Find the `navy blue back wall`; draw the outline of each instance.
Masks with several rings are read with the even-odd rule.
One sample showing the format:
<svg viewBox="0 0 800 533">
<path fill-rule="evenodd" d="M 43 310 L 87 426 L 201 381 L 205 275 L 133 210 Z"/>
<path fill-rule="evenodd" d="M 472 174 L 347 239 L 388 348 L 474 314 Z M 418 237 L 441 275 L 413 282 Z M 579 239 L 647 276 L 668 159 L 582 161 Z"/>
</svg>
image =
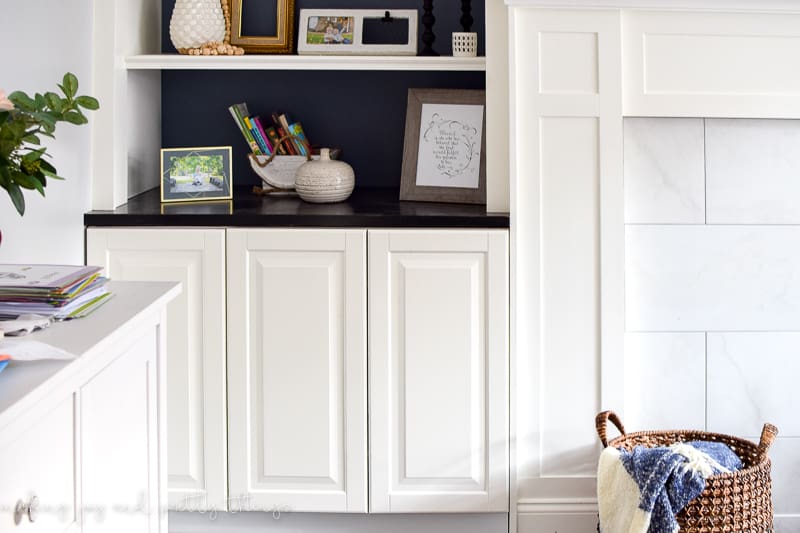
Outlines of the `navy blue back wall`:
<svg viewBox="0 0 800 533">
<path fill-rule="evenodd" d="M 485 74 L 480 72 L 277 71 L 167 71 L 162 71 L 162 143 L 164 147 L 185 147 L 231 145 L 233 149 L 234 181 L 236 185 L 259 183 L 247 162 L 248 148 L 227 109 L 230 104 L 246 102 L 251 113 L 266 118 L 274 111 L 280 111 L 301 122 L 311 142 L 316 145 L 343 148 L 342 158 L 354 167 L 357 187 L 399 187 L 402 158 L 407 94 L 408 88 L 448 88 L 485 89 Z M 450 55 L 450 32 L 460 30 L 460 0 L 436 0 L 435 7 L 437 41 L 433 47 L 443 55 Z M 340 5 L 321 0 L 296 0 L 297 15 L 302 8 L 398 9 L 419 8 L 421 17 L 421 1 L 403 0 L 351 0 Z M 480 54 L 483 55 L 484 25 L 483 0 L 473 1 L 474 31 L 479 32 Z M 174 0 L 163 0 L 163 50 L 167 53 L 175 52 L 167 33 Z"/>
</svg>

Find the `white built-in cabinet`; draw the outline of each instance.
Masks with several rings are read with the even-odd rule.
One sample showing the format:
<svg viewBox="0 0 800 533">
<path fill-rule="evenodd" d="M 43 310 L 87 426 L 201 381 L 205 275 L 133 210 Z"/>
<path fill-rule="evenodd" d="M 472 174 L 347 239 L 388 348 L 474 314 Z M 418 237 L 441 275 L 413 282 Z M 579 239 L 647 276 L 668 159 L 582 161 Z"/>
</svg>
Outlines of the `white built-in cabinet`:
<svg viewBox="0 0 800 533">
<path fill-rule="evenodd" d="M 88 228 L 87 233 L 87 264 L 103 266 L 110 279 L 129 281 L 180 281 L 184 290 L 168 306 L 169 331 L 168 336 L 168 468 L 169 504 L 172 509 L 227 508 L 227 491 L 225 333 L 225 229 L 127 229 L 123 230 Z"/>
<path fill-rule="evenodd" d="M 58 323 L 36 334 L 36 340 L 76 355 L 75 359 L 12 363 L 0 376 L 0 494 L 0 531 L 27 533 L 167 533 L 165 460 L 163 408 L 164 398 L 166 303 L 180 291 L 172 284 L 127 284 L 112 282 L 107 285 L 114 296 L 97 312 L 80 320 Z"/>
<path fill-rule="evenodd" d="M 506 231 L 369 231 L 370 507 L 373 512 L 507 511 L 508 507 L 508 423 L 508 244 Z"/>
<path fill-rule="evenodd" d="M 228 231 L 228 350 L 229 392 L 230 492 L 233 497 L 244 497 L 257 508 L 302 511 L 367 512 L 366 341 L 366 230 L 288 230 L 232 229 Z"/>
<path fill-rule="evenodd" d="M 191 490 L 207 496 L 214 509 L 339 512 L 502 512 L 508 510 L 508 231 L 500 230 L 239 229 L 88 228 L 87 259 L 106 266 L 112 278 L 141 277 L 184 280 L 186 296 L 169 308 L 171 354 L 179 353 L 168 374 L 168 415 L 170 459 L 179 457 L 177 465 L 169 464 L 171 499 L 192 497 Z M 210 412 L 201 430 L 186 418 Z M 222 493 L 229 497 L 226 507 L 214 504 Z M 227 458 L 218 444 L 227 439 Z M 227 349 L 219 348 L 219 339 L 227 338 Z M 186 480 L 198 480 L 196 490 Z M 223 377 L 227 368 L 227 395 Z"/>
<path fill-rule="evenodd" d="M 504 0 L 508 7 L 512 248 L 513 335 L 512 392 L 514 463 L 512 470 L 512 530 L 522 533 L 549 531 L 594 531 L 597 521 L 596 474 L 599 445 L 592 418 L 599 411 L 612 408 L 625 419 L 626 391 L 641 384 L 634 353 L 626 353 L 625 269 L 639 269 L 626 254 L 625 186 L 634 176 L 624 176 L 623 117 L 700 117 L 797 119 L 800 115 L 800 79 L 796 65 L 800 49 L 800 12 L 797 2 L 780 0 Z M 777 531 L 798 531 L 798 514 L 778 514 Z M 670 194 L 648 192 L 649 197 L 664 201 Z M 670 180 L 658 170 L 659 186 Z"/>
</svg>

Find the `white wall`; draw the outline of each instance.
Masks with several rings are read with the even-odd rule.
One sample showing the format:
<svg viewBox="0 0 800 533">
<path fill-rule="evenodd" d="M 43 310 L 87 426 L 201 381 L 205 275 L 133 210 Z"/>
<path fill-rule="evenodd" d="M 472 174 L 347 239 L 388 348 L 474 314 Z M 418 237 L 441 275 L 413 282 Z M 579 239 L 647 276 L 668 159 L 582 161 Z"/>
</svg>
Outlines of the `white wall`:
<svg viewBox="0 0 800 533">
<path fill-rule="evenodd" d="M 49 144 L 54 165 L 66 181 L 49 181 L 45 190 L 47 197 L 43 199 L 36 191 L 26 191 L 26 214 L 20 218 L 4 190 L 0 191 L 0 229 L 2 236 L 0 247 L 0 262 L 68 263 L 83 264 L 83 214 L 90 207 L 90 126 L 77 127 L 69 124 L 59 124 L 56 134 L 57 139 Z M 0 33 L 0 49 L 3 53 L 0 87 L 8 93 L 19 89 L 31 93 L 35 92 L 56 91 L 64 73 L 69 71 L 79 76 L 81 94 L 91 94 L 91 0 L 26 0 L 22 2 L 3 2 L 3 29 Z"/>
<path fill-rule="evenodd" d="M 800 532 L 800 418 L 800 389 L 797 385 L 800 374 L 800 121 L 792 120 L 625 118 L 626 257 L 626 429 L 701 428 L 756 439 L 764 422 L 772 422 L 781 432 L 770 454 L 773 461 L 773 496 L 779 533 Z"/>
</svg>

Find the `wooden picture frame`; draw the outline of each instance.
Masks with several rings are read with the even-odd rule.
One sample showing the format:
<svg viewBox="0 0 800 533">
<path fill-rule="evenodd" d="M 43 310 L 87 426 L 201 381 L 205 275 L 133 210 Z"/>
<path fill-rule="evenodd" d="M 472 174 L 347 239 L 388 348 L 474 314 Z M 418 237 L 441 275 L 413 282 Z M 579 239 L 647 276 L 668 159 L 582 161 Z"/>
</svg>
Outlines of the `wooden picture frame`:
<svg viewBox="0 0 800 533">
<path fill-rule="evenodd" d="M 418 16 L 417 10 L 335 9 L 301 9 L 299 20 L 298 55 L 417 55 L 417 38 Z M 400 24 L 398 20 L 407 21 L 407 30 L 405 34 L 405 44 L 376 44 L 365 42 L 365 20 Z M 324 27 L 328 32 L 323 32 Z"/>
<path fill-rule="evenodd" d="M 230 44 L 241 47 L 248 53 L 267 54 L 292 54 L 294 45 L 294 18 L 295 4 L 294 0 L 277 0 L 276 19 L 276 35 L 242 35 L 243 6 L 245 2 L 254 2 L 258 0 L 226 0 L 230 2 L 231 21 Z"/>
<path fill-rule="evenodd" d="M 486 121 L 485 90 L 435 89 L 409 89 L 401 177 L 400 200 L 478 204 L 486 204 L 486 140 L 485 125 Z"/>
<path fill-rule="evenodd" d="M 229 145 L 215 147 L 179 148 L 162 149 L 160 158 L 161 168 L 160 186 L 161 192 L 161 202 L 181 202 L 211 200 L 229 200 L 233 198 L 232 167 L 232 149 Z"/>
</svg>

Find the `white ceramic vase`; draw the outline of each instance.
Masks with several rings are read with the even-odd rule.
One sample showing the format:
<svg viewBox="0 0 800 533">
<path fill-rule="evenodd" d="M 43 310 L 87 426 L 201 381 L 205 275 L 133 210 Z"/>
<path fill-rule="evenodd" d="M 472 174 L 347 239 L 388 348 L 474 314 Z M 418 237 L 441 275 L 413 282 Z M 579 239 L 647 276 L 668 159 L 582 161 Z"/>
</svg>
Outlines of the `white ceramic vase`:
<svg viewBox="0 0 800 533">
<path fill-rule="evenodd" d="M 176 49 L 196 48 L 212 41 L 223 42 L 225 35 L 225 21 L 220 0 L 176 0 L 170 22 L 170 38 Z"/>
<path fill-rule="evenodd" d="M 454 57 L 477 57 L 477 32 L 452 32 L 452 51 Z"/>
<path fill-rule="evenodd" d="M 306 162 L 298 168 L 295 177 L 295 189 L 301 199 L 313 203 L 329 203 L 342 201 L 348 198 L 354 189 L 355 180 L 354 172 L 351 166 L 345 162 L 330 159 L 330 152 L 329 148 L 322 148 L 319 159 Z"/>
</svg>

